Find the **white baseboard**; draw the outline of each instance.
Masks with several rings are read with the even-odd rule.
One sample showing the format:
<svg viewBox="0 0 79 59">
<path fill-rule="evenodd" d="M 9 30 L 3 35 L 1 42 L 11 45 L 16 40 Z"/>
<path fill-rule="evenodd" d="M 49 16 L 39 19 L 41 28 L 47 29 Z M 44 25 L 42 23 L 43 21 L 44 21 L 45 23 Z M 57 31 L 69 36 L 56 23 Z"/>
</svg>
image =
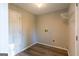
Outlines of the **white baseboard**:
<svg viewBox="0 0 79 59">
<path fill-rule="evenodd" d="M 42 44 L 47 46 L 54 47 L 60 49 L 62 49 L 68 51 L 68 49 L 56 46 L 49 45 L 44 43 L 37 42 L 37 43 Z"/>
<path fill-rule="evenodd" d="M 14 54 L 14 56 L 19 53 L 27 49 L 37 43 L 34 43 L 26 47 L 18 52 Z"/>
<path fill-rule="evenodd" d="M 68 51 L 68 49 L 56 46 L 53 46 L 53 47 L 61 49 Z"/>
</svg>

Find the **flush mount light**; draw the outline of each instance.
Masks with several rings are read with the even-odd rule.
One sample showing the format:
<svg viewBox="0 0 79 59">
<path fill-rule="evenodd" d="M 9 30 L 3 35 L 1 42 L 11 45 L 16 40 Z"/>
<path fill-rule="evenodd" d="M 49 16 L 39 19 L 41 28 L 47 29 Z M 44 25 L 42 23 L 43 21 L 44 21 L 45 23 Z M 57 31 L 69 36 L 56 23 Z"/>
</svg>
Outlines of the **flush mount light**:
<svg viewBox="0 0 79 59">
<path fill-rule="evenodd" d="M 36 6 L 40 8 L 41 6 L 42 8 L 43 3 L 35 3 Z"/>
</svg>

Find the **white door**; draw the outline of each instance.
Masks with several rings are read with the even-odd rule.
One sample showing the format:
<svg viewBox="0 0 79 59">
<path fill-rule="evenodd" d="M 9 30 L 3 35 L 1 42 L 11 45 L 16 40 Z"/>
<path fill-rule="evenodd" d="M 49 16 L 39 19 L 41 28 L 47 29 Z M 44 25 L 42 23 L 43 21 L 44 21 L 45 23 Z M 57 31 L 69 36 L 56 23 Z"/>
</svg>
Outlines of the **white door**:
<svg viewBox="0 0 79 59">
<path fill-rule="evenodd" d="M 77 9 L 76 14 L 77 12 L 77 35 L 76 42 L 77 54 L 79 57 L 79 3 L 76 8 Z"/>
<path fill-rule="evenodd" d="M 20 49 L 19 48 L 21 43 L 22 37 L 22 27 L 21 18 L 21 14 L 20 13 L 15 11 L 16 10 L 10 9 L 9 10 L 9 38 L 10 36 L 9 42 L 11 49 L 13 49 L 14 54 L 18 52 Z"/>
</svg>

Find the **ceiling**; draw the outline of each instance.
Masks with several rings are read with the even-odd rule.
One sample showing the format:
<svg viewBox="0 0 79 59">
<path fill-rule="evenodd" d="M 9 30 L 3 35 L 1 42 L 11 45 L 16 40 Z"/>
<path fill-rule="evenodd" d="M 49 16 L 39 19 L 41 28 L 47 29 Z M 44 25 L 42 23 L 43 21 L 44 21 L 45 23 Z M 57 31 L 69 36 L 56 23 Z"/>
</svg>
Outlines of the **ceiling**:
<svg viewBox="0 0 79 59">
<path fill-rule="evenodd" d="M 42 5 L 43 6 L 39 7 L 34 3 L 14 3 L 14 5 L 16 5 L 22 8 L 23 8 L 29 12 L 30 12 L 36 15 L 41 15 L 42 14 L 49 13 L 57 11 L 64 9 L 68 9 L 70 4 L 66 3 L 42 3 Z"/>
</svg>

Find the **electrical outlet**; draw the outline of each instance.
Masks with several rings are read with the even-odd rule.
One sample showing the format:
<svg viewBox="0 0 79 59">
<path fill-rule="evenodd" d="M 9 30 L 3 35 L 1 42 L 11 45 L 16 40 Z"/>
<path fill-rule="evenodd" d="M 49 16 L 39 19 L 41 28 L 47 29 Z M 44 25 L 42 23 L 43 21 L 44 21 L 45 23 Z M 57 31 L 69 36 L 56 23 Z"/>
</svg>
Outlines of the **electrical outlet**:
<svg viewBox="0 0 79 59">
<path fill-rule="evenodd" d="M 76 40 L 78 41 L 78 36 L 76 36 Z"/>
<path fill-rule="evenodd" d="M 55 42 L 55 40 L 52 41 Z"/>
</svg>

